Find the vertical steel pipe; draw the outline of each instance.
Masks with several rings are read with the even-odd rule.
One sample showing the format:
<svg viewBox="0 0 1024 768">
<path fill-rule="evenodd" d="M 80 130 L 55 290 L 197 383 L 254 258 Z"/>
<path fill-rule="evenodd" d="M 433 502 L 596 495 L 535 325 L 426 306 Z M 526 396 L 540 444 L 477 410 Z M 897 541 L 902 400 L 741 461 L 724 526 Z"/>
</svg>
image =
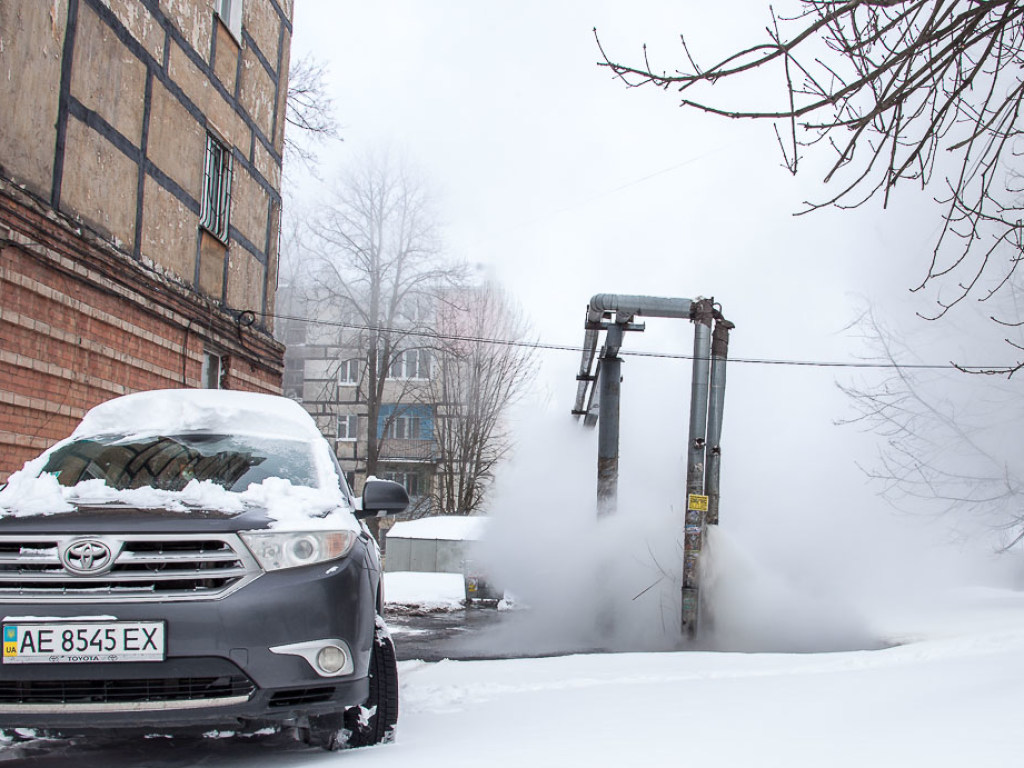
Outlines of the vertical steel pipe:
<svg viewBox="0 0 1024 768">
<path fill-rule="evenodd" d="M 621 378 L 621 358 L 617 357 L 624 336 L 622 324 L 614 323 L 608 327 L 605 346 L 602 350 L 598 383 L 599 391 L 598 442 L 598 476 L 597 493 L 598 517 L 611 514 L 616 510 L 619 452 L 619 429 Z"/>
<path fill-rule="evenodd" d="M 712 309 L 710 300 L 702 299 L 694 303 L 694 319 L 695 327 L 688 445 L 687 494 L 704 494 L 704 472 L 707 432 L 708 398 L 710 366 Z"/>
<path fill-rule="evenodd" d="M 705 462 L 707 438 L 709 389 L 711 361 L 712 322 L 714 315 L 713 303 L 709 298 L 694 302 L 691 317 L 695 325 L 688 452 L 687 479 L 684 529 L 683 567 L 681 597 L 681 629 L 683 636 L 692 639 L 697 635 L 700 609 L 700 559 L 703 543 L 706 509 L 697 499 L 703 499 L 705 491 Z"/>
<path fill-rule="evenodd" d="M 721 441 L 726 380 L 726 368 L 728 356 L 729 332 L 734 327 L 732 323 L 719 317 L 716 321 L 712 335 L 710 385 L 710 394 L 709 398 L 705 489 L 708 500 L 707 524 L 717 525 L 719 520 Z"/>
</svg>

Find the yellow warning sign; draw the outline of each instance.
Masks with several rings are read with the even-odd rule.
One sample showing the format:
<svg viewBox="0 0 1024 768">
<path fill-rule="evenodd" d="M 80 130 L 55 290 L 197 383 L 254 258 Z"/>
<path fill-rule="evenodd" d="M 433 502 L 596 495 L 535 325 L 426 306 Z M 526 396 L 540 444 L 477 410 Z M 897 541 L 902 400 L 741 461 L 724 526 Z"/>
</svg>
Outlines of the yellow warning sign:
<svg viewBox="0 0 1024 768">
<path fill-rule="evenodd" d="M 688 509 L 695 511 L 702 511 L 706 512 L 708 509 L 708 496 L 697 494 L 688 494 Z"/>
</svg>

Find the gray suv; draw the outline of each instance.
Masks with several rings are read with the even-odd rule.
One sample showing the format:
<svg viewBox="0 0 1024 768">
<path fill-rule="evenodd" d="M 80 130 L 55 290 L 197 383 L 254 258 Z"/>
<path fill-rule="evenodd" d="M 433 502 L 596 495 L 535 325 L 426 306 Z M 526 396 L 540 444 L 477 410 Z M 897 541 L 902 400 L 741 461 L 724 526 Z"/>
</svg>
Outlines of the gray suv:
<svg viewBox="0 0 1024 768">
<path fill-rule="evenodd" d="M 63 732 L 99 728 L 244 727 L 289 726 L 309 741 L 330 749 L 379 743 L 391 739 L 399 712 L 396 654 L 382 618 L 380 551 L 361 519 L 405 510 L 409 497 L 399 484 L 370 479 L 357 499 L 348 488 L 331 449 L 299 404 L 274 396 L 225 391 L 169 390 L 134 394 L 108 401 L 89 412 L 75 432 L 15 473 L 0 493 L 0 613 L 4 643 L 0 679 L 0 728 L 41 728 Z"/>
</svg>

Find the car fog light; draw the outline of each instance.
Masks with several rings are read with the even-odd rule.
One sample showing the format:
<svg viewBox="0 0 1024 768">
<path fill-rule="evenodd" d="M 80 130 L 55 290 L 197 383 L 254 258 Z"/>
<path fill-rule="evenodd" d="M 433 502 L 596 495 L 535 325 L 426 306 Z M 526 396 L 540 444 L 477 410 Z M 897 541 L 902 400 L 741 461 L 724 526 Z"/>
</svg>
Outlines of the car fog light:
<svg viewBox="0 0 1024 768">
<path fill-rule="evenodd" d="M 317 664 L 323 671 L 329 674 L 335 674 L 345 667 L 348 661 L 346 652 L 337 646 L 329 645 L 321 649 L 317 656 Z"/>
</svg>

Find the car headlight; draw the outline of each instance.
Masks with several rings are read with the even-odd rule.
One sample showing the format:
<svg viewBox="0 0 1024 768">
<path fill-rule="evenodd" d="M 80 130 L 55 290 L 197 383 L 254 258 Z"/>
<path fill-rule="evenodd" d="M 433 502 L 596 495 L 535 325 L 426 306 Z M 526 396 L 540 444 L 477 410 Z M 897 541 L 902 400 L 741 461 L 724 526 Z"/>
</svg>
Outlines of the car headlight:
<svg viewBox="0 0 1024 768">
<path fill-rule="evenodd" d="M 331 531 L 271 532 L 246 532 L 239 534 L 264 571 L 270 571 L 305 566 L 336 559 L 344 556 L 351 550 L 357 537 L 357 533 L 350 531 Z"/>
</svg>

